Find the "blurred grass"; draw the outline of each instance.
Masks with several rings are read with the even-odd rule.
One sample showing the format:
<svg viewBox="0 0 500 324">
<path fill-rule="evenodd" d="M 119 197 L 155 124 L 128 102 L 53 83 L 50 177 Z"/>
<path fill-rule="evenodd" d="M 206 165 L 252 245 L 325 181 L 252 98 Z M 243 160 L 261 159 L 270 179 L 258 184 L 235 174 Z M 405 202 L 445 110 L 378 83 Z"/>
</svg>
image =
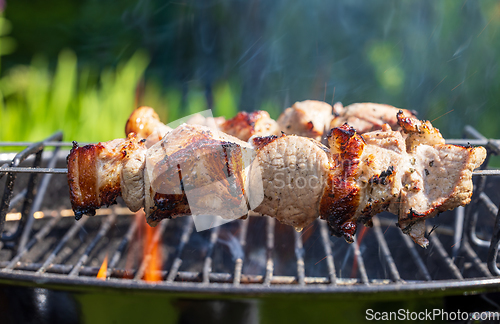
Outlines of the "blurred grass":
<svg viewBox="0 0 500 324">
<path fill-rule="evenodd" d="M 141 105 L 147 105 L 156 109 L 162 121 L 166 123 L 187 115 L 208 109 L 208 105 L 205 92 L 199 85 L 193 84 L 188 90 L 183 101 L 183 92 L 176 87 L 163 88 L 159 81 L 152 79 L 142 81 L 149 61 L 147 55 L 141 51 L 136 52 L 131 58 L 122 62 L 114 69 L 108 68 L 99 73 L 91 66 L 85 65 L 79 67 L 76 55 L 70 50 L 64 50 L 59 55 L 55 71 L 52 72 L 46 59 L 41 56 L 35 56 L 29 66 L 19 65 L 9 70 L 0 80 L 0 120 L 3 127 L 0 128 L 0 141 L 39 141 L 57 131 L 62 130 L 66 141 L 92 142 L 105 141 L 124 136 L 125 123 L 132 110 Z M 216 84 L 213 91 L 214 105 L 214 116 L 224 116 L 229 119 L 238 112 L 237 101 L 240 89 L 226 81 Z"/>
<path fill-rule="evenodd" d="M 78 69 L 76 55 L 68 49 L 59 54 L 55 72 L 51 73 L 48 63 L 42 56 L 35 56 L 30 66 L 16 66 L 0 79 L 0 90 L 3 104 L 0 117 L 4 127 L 0 128 L 0 141 L 35 141 L 40 140 L 59 130 L 63 130 L 66 140 L 89 141 L 101 141 L 123 136 L 126 118 L 135 107 L 135 89 L 148 64 L 147 54 L 139 51 L 126 61 L 121 63 L 114 69 L 105 69 L 98 75 L 89 65 Z"/>
</svg>

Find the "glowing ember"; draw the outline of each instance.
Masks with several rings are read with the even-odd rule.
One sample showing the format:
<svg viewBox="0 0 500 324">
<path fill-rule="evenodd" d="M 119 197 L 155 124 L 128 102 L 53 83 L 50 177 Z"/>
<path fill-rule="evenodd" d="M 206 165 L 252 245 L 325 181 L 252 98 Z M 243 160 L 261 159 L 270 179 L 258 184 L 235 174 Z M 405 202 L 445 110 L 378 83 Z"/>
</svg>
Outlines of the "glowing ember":
<svg viewBox="0 0 500 324">
<path fill-rule="evenodd" d="M 155 240 L 154 238 L 157 228 L 153 228 L 149 226 L 145 226 L 145 228 L 144 253 L 145 257 L 150 260 L 145 260 L 147 264 L 145 269 L 144 276 L 145 281 L 153 282 L 162 280 L 160 271 L 161 271 L 162 260 L 161 248 L 159 245 L 159 240 Z"/>
<path fill-rule="evenodd" d="M 107 276 L 108 258 L 107 254 L 101 266 L 97 275 L 97 278 L 102 280 L 106 280 Z"/>
</svg>

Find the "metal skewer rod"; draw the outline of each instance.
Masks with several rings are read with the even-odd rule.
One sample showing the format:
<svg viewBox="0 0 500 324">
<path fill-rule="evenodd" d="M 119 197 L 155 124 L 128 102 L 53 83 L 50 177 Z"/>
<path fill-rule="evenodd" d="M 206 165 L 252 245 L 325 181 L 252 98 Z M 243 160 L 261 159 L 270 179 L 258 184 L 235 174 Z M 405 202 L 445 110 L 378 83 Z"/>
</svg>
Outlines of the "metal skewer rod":
<svg viewBox="0 0 500 324">
<path fill-rule="evenodd" d="M 67 174 L 67 171 L 68 172 L 66 168 L 41 168 L 21 167 L 0 167 L 0 174 L 5 173 L 13 172 L 18 173 L 43 173 L 62 174 Z"/>
<path fill-rule="evenodd" d="M 63 174 L 67 174 L 67 168 L 42 168 L 20 167 L 0 167 L 0 174 L 5 173 L 13 172 L 20 173 L 42 173 Z M 495 176 L 500 175 L 500 170 L 494 169 L 488 169 L 484 170 L 476 170 L 472 172 L 472 176 Z"/>
</svg>

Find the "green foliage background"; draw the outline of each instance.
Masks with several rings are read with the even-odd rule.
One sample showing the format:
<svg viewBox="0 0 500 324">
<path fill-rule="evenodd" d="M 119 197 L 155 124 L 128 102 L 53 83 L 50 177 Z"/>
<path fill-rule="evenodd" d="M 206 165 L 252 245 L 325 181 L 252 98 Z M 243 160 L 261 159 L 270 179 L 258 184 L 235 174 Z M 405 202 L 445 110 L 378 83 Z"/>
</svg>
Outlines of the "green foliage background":
<svg viewBox="0 0 500 324">
<path fill-rule="evenodd" d="M 267 109 L 274 117 L 297 100 L 316 99 L 347 104 L 366 101 L 380 102 L 418 111 L 421 118 L 432 120 L 446 137 L 461 137 L 464 124 L 473 125 L 488 137 L 500 138 L 499 112 L 500 5 L 499 1 L 363 1 L 359 0 L 331 1 L 232 1 L 228 0 L 163 2 L 159 0 L 131 1 L 103 1 L 17 0 L 7 2 L 0 25 L 0 141 L 40 140 L 58 130 L 63 130 L 66 140 L 96 142 L 124 136 L 124 124 L 131 111 L 139 105 L 153 106 L 165 122 L 209 108 L 217 115 L 232 116 L 239 110 Z"/>
</svg>

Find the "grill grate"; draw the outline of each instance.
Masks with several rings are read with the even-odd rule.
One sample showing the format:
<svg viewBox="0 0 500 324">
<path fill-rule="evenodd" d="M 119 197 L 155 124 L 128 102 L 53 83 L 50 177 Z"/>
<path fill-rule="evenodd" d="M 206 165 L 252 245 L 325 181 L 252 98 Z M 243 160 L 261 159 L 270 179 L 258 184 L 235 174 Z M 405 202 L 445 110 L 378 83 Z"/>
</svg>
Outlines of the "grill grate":
<svg viewBox="0 0 500 324">
<path fill-rule="evenodd" d="M 341 239 L 330 237 L 325 221 L 318 220 L 300 233 L 278 223 L 273 218 L 253 216 L 216 227 L 204 232 L 195 232 L 192 218 L 188 217 L 162 221 L 155 231 L 151 241 L 158 242 L 163 251 L 162 270 L 157 271 L 162 280 L 151 283 L 144 280 L 145 272 L 153 257 L 152 248 L 143 249 L 144 219 L 119 206 L 99 210 L 97 216 L 74 221 L 72 211 L 65 209 L 61 201 L 55 201 L 55 206 L 43 209 L 47 193 L 55 182 L 66 183 L 65 168 L 56 168 L 61 156 L 58 148 L 72 145 L 62 142 L 62 134 L 58 133 L 40 143 L 0 143 L 0 146 L 28 146 L 18 154 L 0 154 L 0 161 L 11 160 L 0 167 L 0 181 L 5 180 L 0 212 L 0 229 L 3 233 L 0 242 L 0 281 L 14 283 L 29 282 L 41 285 L 106 286 L 118 288 L 156 289 L 170 291 L 193 291 L 255 293 L 272 292 L 348 293 L 357 292 L 453 290 L 468 291 L 496 290 L 500 283 L 500 271 L 496 262 L 500 239 L 500 225 L 496 198 L 487 194 L 488 183 L 496 179 L 500 171 L 486 169 L 491 156 L 500 154 L 500 141 L 486 139 L 471 127 L 465 127 L 465 134 L 468 139 L 446 141 L 457 145 L 484 145 L 489 154 L 481 170 L 475 171 L 475 189 L 471 204 L 466 208 L 459 208 L 430 221 L 430 246 L 426 251 L 417 246 L 395 226 L 393 216 L 382 214 L 373 218 L 373 228 L 358 232 L 354 244 L 348 245 Z M 101 264 L 108 253 L 110 258 L 104 281 L 96 278 Z M 35 216 L 42 208 L 44 216 L 39 219 Z M 55 147 L 52 152 L 44 152 L 45 147 Z M 20 215 L 15 212 L 20 204 Z M 64 194 L 59 200 L 68 200 Z M 38 177 L 43 177 L 38 186 Z M 17 220 L 9 219 L 17 215 Z"/>
</svg>

